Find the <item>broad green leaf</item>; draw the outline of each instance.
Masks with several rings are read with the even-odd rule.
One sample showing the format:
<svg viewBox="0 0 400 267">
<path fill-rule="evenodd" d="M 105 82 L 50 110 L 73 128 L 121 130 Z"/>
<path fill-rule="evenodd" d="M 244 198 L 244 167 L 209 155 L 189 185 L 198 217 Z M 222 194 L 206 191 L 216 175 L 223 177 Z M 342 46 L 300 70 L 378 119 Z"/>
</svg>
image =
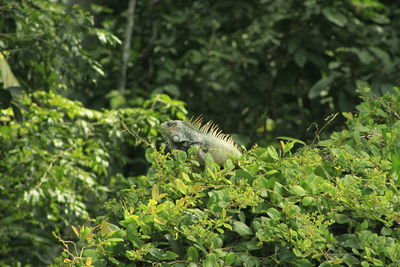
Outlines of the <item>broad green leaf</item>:
<svg viewBox="0 0 400 267">
<path fill-rule="evenodd" d="M 347 254 L 343 256 L 344 262 L 349 266 L 354 266 L 358 264 L 359 264 L 359 260 L 355 257 L 350 254 Z"/>
<path fill-rule="evenodd" d="M 187 182 L 190 183 L 191 181 L 190 177 L 186 173 L 182 172 L 181 175 L 182 179 Z"/>
<path fill-rule="evenodd" d="M 348 50 L 354 53 L 355 53 L 361 62 L 361 63 L 366 64 L 371 64 L 373 62 L 374 58 L 372 54 L 366 49 L 352 48 L 351 48 Z"/>
<path fill-rule="evenodd" d="M 305 189 L 298 185 L 293 185 L 295 186 L 290 187 L 289 192 L 294 195 L 299 196 L 304 196 L 306 193 Z"/>
<path fill-rule="evenodd" d="M 220 265 L 217 260 L 217 256 L 213 253 L 208 253 L 210 254 L 207 254 L 206 258 L 203 264 L 203 267 L 219 267 Z"/>
<path fill-rule="evenodd" d="M 93 249 L 86 249 L 84 250 L 83 251 L 83 256 L 87 257 L 91 257 L 92 259 L 96 259 L 98 258 L 99 252 L 97 250 Z"/>
<path fill-rule="evenodd" d="M 71 225 L 71 228 L 77 237 L 80 237 L 80 235 L 79 231 L 75 226 Z"/>
<path fill-rule="evenodd" d="M 149 251 L 149 253 L 158 259 L 163 259 L 164 252 L 160 249 L 156 248 L 151 248 Z"/>
<path fill-rule="evenodd" d="M 323 15 L 330 21 L 339 26 L 342 27 L 348 22 L 347 17 L 337 10 L 332 8 L 327 7 L 322 10 Z"/>
<path fill-rule="evenodd" d="M 281 218 L 281 214 L 280 213 L 277 209 L 273 208 L 269 208 L 267 211 L 267 213 L 272 219 L 279 220 Z"/>
<path fill-rule="evenodd" d="M 303 68 L 306 62 L 307 62 L 306 51 L 302 48 L 301 48 L 297 50 L 294 55 L 294 59 L 297 65 L 301 68 Z"/>
<path fill-rule="evenodd" d="M 125 240 L 121 238 L 107 238 L 109 239 L 105 239 L 105 241 L 114 242 L 122 242 Z"/>
<path fill-rule="evenodd" d="M 177 155 L 179 161 L 183 163 L 184 162 L 187 160 L 187 156 L 186 152 L 182 151 L 179 151 Z"/>
<path fill-rule="evenodd" d="M 161 225 L 165 225 L 167 222 L 168 221 L 161 217 L 154 217 L 154 222 Z"/>
<path fill-rule="evenodd" d="M 335 79 L 335 77 L 333 76 L 329 76 L 324 78 L 323 78 L 318 81 L 309 89 L 308 96 L 311 100 L 312 99 L 316 97 L 319 96 L 322 91 L 326 90 L 326 89 Z"/>
<path fill-rule="evenodd" d="M 241 236 L 253 235 L 253 233 L 251 229 L 244 223 L 239 221 L 235 221 L 233 224 L 233 230 L 239 234 Z"/>
<path fill-rule="evenodd" d="M 308 197 L 304 197 L 302 200 L 301 204 L 306 207 L 311 205 L 315 201 L 313 197 L 306 196 Z"/>
<path fill-rule="evenodd" d="M 276 159 L 274 160 L 279 160 L 279 156 L 276 150 L 273 146 L 269 146 L 267 149 L 268 154 L 272 157 L 270 158 Z"/>
<path fill-rule="evenodd" d="M 382 227 L 381 231 L 380 232 L 381 234 L 385 236 L 389 236 L 393 234 L 393 230 L 391 228 L 387 227 Z"/>
<path fill-rule="evenodd" d="M 197 262 L 199 258 L 199 254 L 197 249 L 195 247 L 191 246 L 189 247 L 188 247 L 186 256 L 187 260 Z"/>
<path fill-rule="evenodd" d="M 107 221 L 103 220 L 100 225 L 100 231 L 102 236 L 106 236 L 108 234 L 109 230 L 109 226 Z"/>
<path fill-rule="evenodd" d="M 227 266 L 231 266 L 235 261 L 235 254 L 231 252 L 230 252 L 225 256 L 225 260 L 224 265 Z"/>
<path fill-rule="evenodd" d="M 159 199 L 159 196 L 160 194 L 158 185 L 154 184 L 152 188 L 152 192 L 151 190 L 152 194 L 150 195 L 152 195 L 152 199 L 157 200 Z"/>
<path fill-rule="evenodd" d="M 266 176 L 270 176 L 274 174 L 280 172 L 277 170 L 271 170 L 265 173 Z"/>
<path fill-rule="evenodd" d="M 372 46 L 368 48 L 374 55 L 380 59 L 385 66 L 389 65 L 391 62 L 392 61 L 390 56 L 387 51 L 386 51 L 379 47 L 375 46 Z"/>
<path fill-rule="evenodd" d="M 296 257 L 302 257 L 302 255 L 301 251 L 297 248 L 296 247 L 292 249 L 293 252 Z"/>
<path fill-rule="evenodd" d="M 187 195 L 187 185 L 180 179 L 176 179 L 176 182 L 175 180 L 177 188 L 181 193 L 185 195 L 186 193 Z"/>
</svg>

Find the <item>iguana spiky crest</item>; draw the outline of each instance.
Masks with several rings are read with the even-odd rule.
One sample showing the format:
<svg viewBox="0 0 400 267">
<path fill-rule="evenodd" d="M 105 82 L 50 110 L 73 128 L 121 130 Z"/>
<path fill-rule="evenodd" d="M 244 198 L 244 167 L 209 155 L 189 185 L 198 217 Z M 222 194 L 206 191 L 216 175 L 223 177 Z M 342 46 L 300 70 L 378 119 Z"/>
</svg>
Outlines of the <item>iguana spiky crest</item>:
<svg viewBox="0 0 400 267">
<path fill-rule="evenodd" d="M 206 123 L 203 124 L 203 116 L 201 115 L 196 118 L 192 117 L 187 121 L 184 121 L 194 128 L 199 131 L 207 135 L 213 136 L 235 147 L 240 151 L 240 148 L 235 144 L 233 136 L 229 135 L 230 134 L 225 134 L 220 130 L 218 125 L 216 124 L 211 120 Z"/>
</svg>

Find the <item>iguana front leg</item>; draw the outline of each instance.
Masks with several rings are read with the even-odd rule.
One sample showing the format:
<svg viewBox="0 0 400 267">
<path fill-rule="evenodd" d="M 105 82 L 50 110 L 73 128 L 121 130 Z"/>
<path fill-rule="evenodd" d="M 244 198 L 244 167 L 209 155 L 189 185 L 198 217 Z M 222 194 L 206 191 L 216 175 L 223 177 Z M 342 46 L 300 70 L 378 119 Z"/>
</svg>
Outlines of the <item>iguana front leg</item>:
<svg viewBox="0 0 400 267">
<path fill-rule="evenodd" d="M 197 152 L 198 160 L 201 162 L 205 162 L 206 156 L 207 151 L 208 153 L 208 149 L 206 148 L 204 143 L 200 142 L 196 142 L 185 140 L 177 143 L 176 144 L 177 148 L 181 150 L 187 151 L 191 146 L 196 147 L 198 151 Z"/>
</svg>

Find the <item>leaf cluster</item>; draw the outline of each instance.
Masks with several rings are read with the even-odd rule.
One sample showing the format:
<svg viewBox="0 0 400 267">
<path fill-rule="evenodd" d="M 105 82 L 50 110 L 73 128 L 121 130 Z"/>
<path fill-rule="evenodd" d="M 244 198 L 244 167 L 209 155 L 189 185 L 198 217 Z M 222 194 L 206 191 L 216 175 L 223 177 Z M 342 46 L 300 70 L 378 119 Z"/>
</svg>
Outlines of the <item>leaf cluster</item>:
<svg viewBox="0 0 400 267">
<path fill-rule="evenodd" d="M 181 102 L 172 100 L 167 95 L 158 95 L 144 102 L 142 106 L 114 111 L 96 111 L 85 108 L 79 102 L 70 100 L 52 92 L 37 91 L 31 94 L 22 96 L 20 103 L 24 120 L 18 123 L 14 118 L 16 114 L 12 108 L 0 110 L 0 226 L 0 263 L 15 266 L 20 263 L 39 265 L 49 264 L 60 249 L 60 245 L 51 233 L 69 237 L 73 233 L 67 230 L 69 224 L 81 224 L 89 220 L 91 216 L 96 216 L 104 213 L 104 204 L 106 200 L 119 194 L 119 189 L 128 187 L 128 177 L 138 172 L 147 165 L 142 162 L 128 162 L 128 155 L 133 149 L 140 155 L 144 140 L 155 142 L 158 134 L 155 125 L 174 116 L 184 116 L 186 110 Z"/>
<path fill-rule="evenodd" d="M 395 87 L 394 94 L 387 94 L 380 98 L 371 97 L 367 88 L 362 91 L 364 101 L 358 108 L 359 114 L 344 113 L 348 127 L 315 145 L 305 146 L 296 152 L 292 152 L 293 145 L 300 142 L 296 140 L 282 141 L 280 148 L 254 146 L 239 159 L 237 167 L 228 160 L 221 169 L 210 159 L 204 168 L 199 167 L 194 155 L 196 151 L 166 153 L 149 147 L 145 157 L 151 164 L 146 176 L 135 177 L 118 204 L 114 202 L 114 214 L 110 217 L 99 217 L 93 225 L 76 228 L 77 242 L 64 243 L 64 251 L 59 260 L 68 266 L 106 266 L 113 263 L 122 266 L 140 266 L 144 265 L 166 266 L 396 266 L 400 260 L 400 233 L 399 184 L 400 159 L 398 146 L 400 137 L 400 90 Z"/>
<path fill-rule="evenodd" d="M 52 89 L 64 90 L 68 88 L 77 87 L 83 80 L 93 84 L 98 78 L 105 75 L 99 62 L 87 52 L 84 43 L 91 43 L 100 42 L 112 46 L 120 42 L 115 36 L 105 30 L 94 27 L 93 17 L 89 13 L 85 12 L 77 5 L 66 5 L 65 1 L 30 0 L 14 1 L 1 0 L 0 5 L 0 50 L 8 58 L 11 65 L 22 86 L 29 90 L 47 90 Z"/>
</svg>

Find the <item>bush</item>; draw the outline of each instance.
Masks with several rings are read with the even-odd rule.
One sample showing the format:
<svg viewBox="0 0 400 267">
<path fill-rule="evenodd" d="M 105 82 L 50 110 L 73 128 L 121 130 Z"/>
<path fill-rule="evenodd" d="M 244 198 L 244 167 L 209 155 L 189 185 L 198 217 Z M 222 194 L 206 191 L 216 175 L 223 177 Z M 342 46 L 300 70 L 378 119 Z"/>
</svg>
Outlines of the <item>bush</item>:
<svg viewBox="0 0 400 267">
<path fill-rule="evenodd" d="M 173 151 L 166 154 L 149 146 L 146 152 L 146 158 L 151 165 L 146 176 L 139 176 L 131 180 L 131 186 L 124 190 L 120 200 L 108 203 L 110 215 L 97 218 L 93 226 L 84 225 L 79 228 L 71 226 L 78 238 L 79 242 L 63 241 L 64 251 L 58 260 L 72 266 L 106 266 L 110 264 L 121 266 L 135 266 L 141 263 L 159 266 L 285 266 L 395 266 L 400 260 L 400 210 L 399 206 L 400 138 L 400 91 L 394 88 L 394 94 L 387 94 L 380 98 L 368 97 L 368 89 L 364 89 L 363 104 L 358 106 L 358 114 L 345 113 L 348 129 L 333 133 L 329 139 L 303 147 L 294 153 L 293 148 L 300 141 L 294 140 L 280 143 L 280 148 L 255 146 L 244 154 L 236 167 L 230 160 L 221 168 L 209 160 L 203 169 L 195 159 L 194 152 Z"/>
<path fill-rule="evenodd" d="M 116 111 L 95 111 L 85 108 L 78 102 L 69 100 L 51 92 L 38 91 L 28 96 L 21 97 L 23 121 L 19 123 L 14 119 L 12 108 L 0 110 L 0 228 L 0 265 L 5 264 L 16 266 L 20 263 L 28 263 L 38 266 L 51 262 L 54 256 L 59 254 L 60 245 L 51 232 L 68 237 L 67 225 L 80 224 L 88 220 L 89 216 L 96 216 L 103 213 L 104 202 L 110 197 L 117 196 L 119 189 L 127 186 L 129 175 L 136 174 L 147 167 L 140 162 L 127 162 L 127 154 L 134 149 L 139 154 L 134 157 L 140 158 L 139 141 L 127 139 L 127 133 L 121 123 L 129 130 L 136 133 L 137 138 L 153 140 L 157 137 L 157 131 L 151 127 L 172 116 L 184 116 L 185 110 L 181 102 L 172 100 L 166 95 L 156 95 L 151 99 L 143 102 L 135 108 L 123 109 Z"/>
</svg>

